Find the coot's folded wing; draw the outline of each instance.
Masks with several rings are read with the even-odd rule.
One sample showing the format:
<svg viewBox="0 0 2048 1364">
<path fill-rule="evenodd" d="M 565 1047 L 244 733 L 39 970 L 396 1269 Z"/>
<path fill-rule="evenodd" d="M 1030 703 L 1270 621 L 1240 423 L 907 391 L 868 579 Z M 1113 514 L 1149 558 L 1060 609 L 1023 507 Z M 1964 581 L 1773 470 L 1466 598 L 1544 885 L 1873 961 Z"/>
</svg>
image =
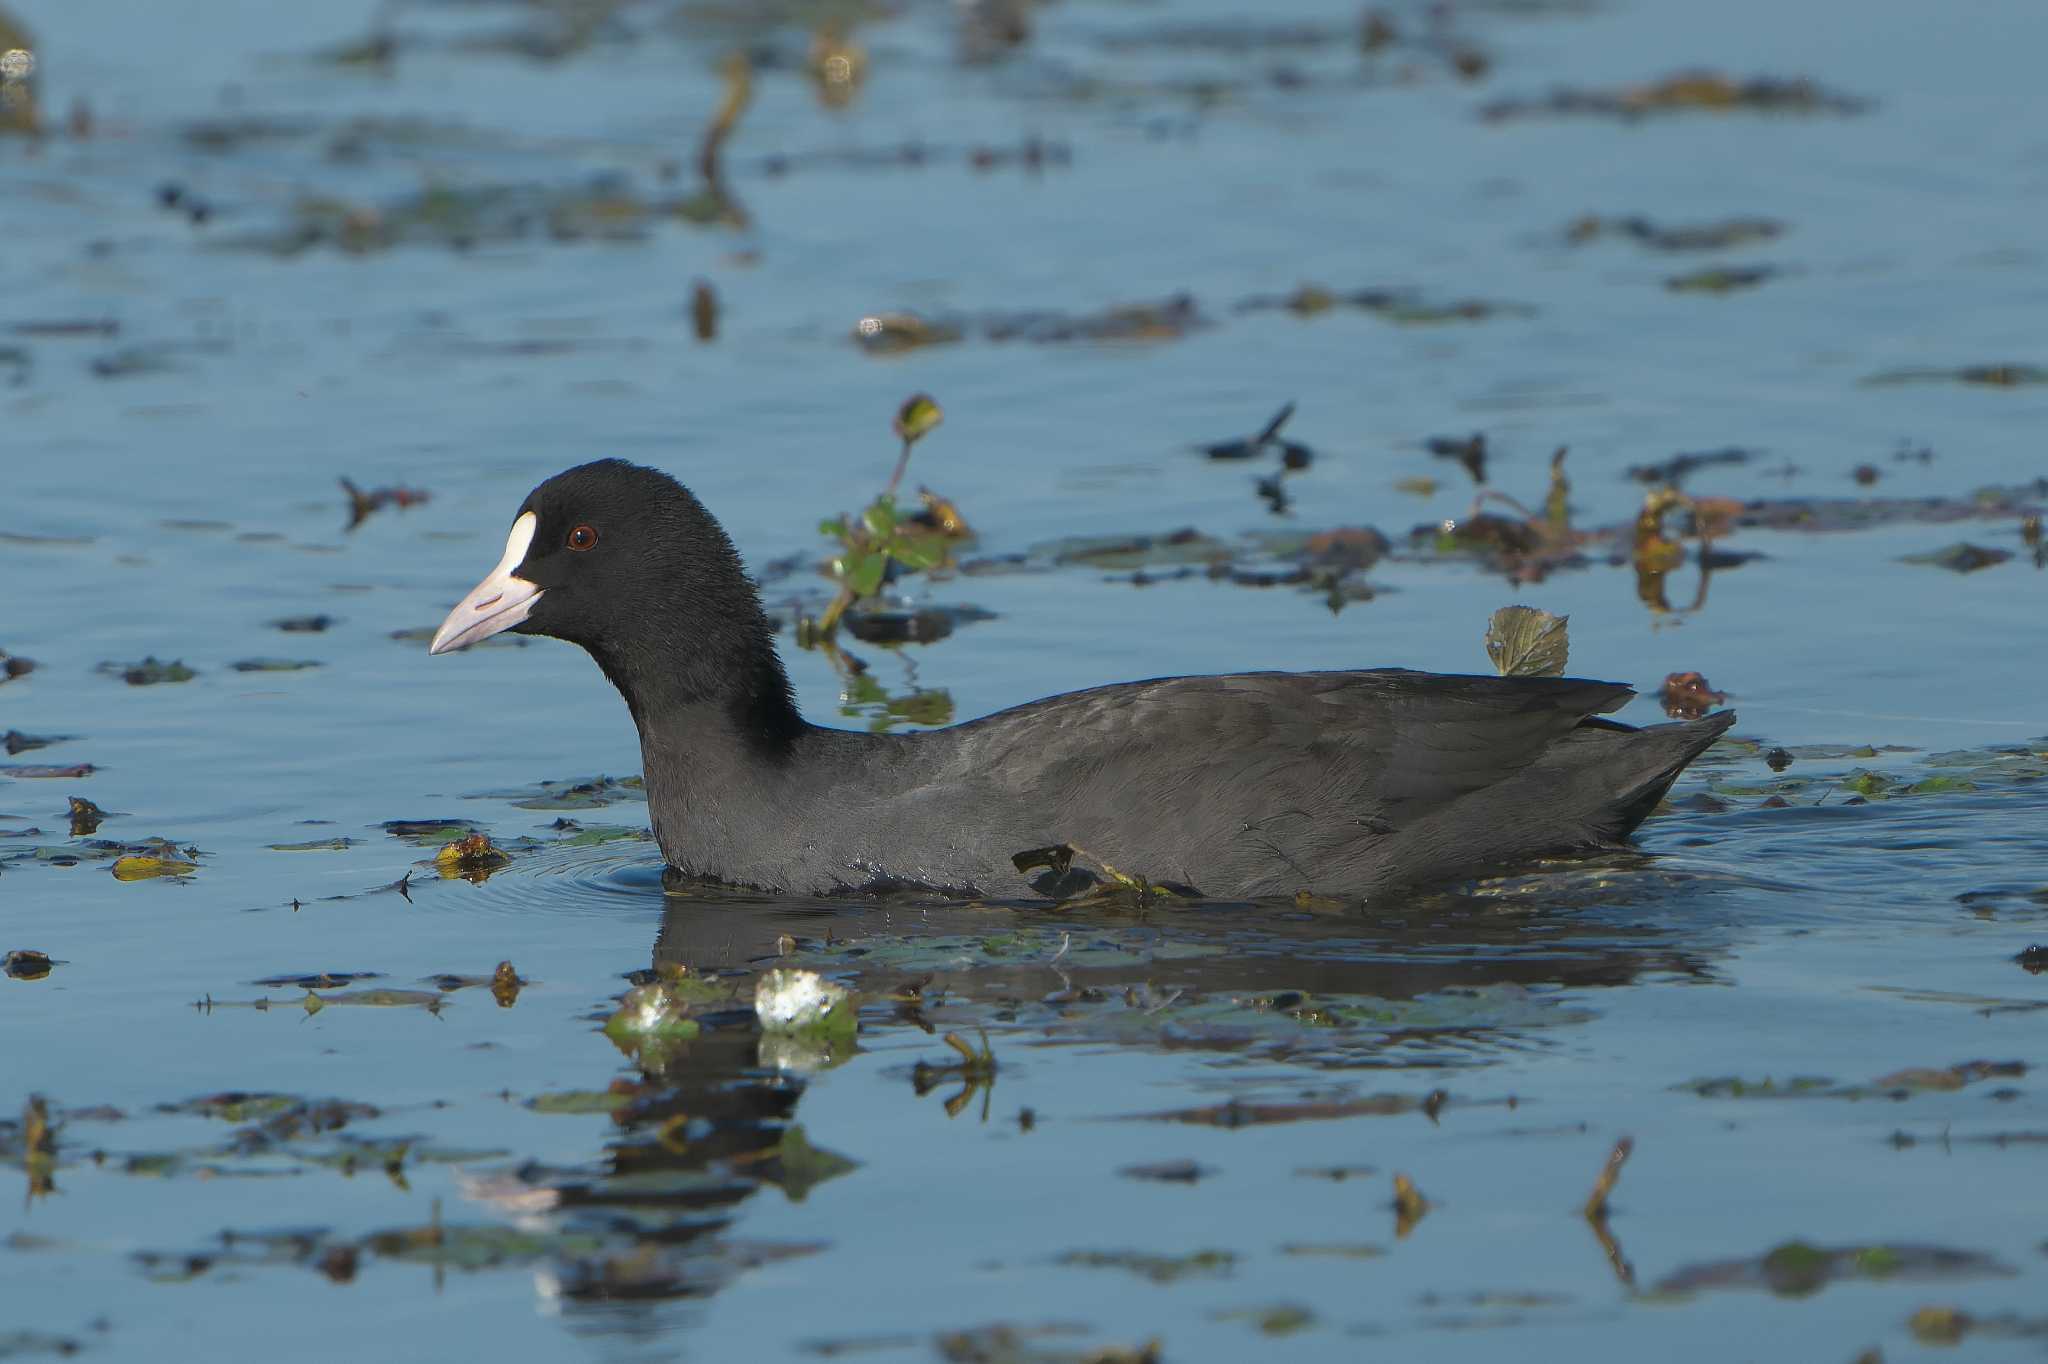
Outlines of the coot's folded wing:
<svg viewBox="0 0 2048 1364">
<path fill-rule="evenodd" d="M 1385 831 L 1530 767 L 1547 748 L 1592 715 L 1617 708 L 1634 694 L 1624 685 L 1571 679 L 1451 676 L 1393 670 L 1248 674 L 1160 679 L 1095 688 L 1037 702 L 958 727 L 949 760 L 929 775 L 939 783 L 991 789 L 1087 820 L 1163 820 L 1174 813 L 1221 834 L 1285 810 L 1334 818 L 1351 831 Z"/>
</svg>

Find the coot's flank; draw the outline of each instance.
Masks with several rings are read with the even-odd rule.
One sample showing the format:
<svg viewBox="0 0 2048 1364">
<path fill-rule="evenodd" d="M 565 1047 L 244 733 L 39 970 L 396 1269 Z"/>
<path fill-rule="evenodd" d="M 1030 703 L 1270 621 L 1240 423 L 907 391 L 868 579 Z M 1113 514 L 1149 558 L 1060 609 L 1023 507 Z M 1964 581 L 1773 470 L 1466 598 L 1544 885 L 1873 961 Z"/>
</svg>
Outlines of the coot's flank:
<svg viewBox="0 0 2048 1364">
<path fill-rule="evenodd" d="M 1572 679 L 1436 675 L 1396 669 L 1169 678 L 1106 686 L 1053 697 L 945 729 L 893 736 L 814 727 L 799 715 L 756 590 L 724 530 L 691 493 L 660 471 L 607 459 L 574 468 L 539 485 L 519 508 L 500 564 L 447 616 L 430 649 L 443 654 L 507 629 L 562 638 L 587 650 L 626 700 L 641 736 L 651 822 L 666 860 L 681 873 L 761 889 L 812 893 L 916 887 L 965 896 L 1014 896 L 1053 889 L 1046 872 L 1019 873 L 1012 855 L 1066 843 L 1121 869 L 1210 896 L 1381 893 L 1400 885 L 1452 878 L 1538 855 L 1614 846 L 1651 812 L 1676 775 L 1735 720 L 1731 713 L 1639 730 L 1599 718 L 1634 695 L 1625 685 Z"/>
</svg>

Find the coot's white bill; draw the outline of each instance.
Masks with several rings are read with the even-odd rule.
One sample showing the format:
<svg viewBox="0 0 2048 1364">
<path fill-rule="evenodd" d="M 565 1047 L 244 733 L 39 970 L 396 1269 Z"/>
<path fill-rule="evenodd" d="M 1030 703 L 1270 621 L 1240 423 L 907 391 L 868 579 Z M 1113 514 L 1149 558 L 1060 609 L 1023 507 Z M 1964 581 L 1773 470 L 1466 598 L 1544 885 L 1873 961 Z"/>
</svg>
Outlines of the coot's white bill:
<svg viewBox="0 0 2048 1364">
<path fill-rule="evenodd" d="M 502 559 L 495 568 L 452 610 L 434 636 L 429 652 L 437 655 L 473 644 L 525 621 L 542 595 L 542 588 L 514 574 L 524 561 L 538 525 L 534 512 L 523 512 L 513 523 Z"/>
</svg>

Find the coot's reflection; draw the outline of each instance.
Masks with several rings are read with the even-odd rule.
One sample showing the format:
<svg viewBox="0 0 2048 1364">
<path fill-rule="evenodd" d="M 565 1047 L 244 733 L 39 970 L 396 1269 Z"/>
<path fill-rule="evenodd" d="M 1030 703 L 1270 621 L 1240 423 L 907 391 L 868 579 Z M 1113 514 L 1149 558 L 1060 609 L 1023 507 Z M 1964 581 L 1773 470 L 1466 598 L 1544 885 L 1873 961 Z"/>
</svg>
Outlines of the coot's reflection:
<svg viewBox="0 0 2048 1364">
<path fill-rule="evenodd" d="M 815 1250 L 847 1229 L 821 1227 L 817 1244 L 764 1244 L 735 1234 L 740 1205 L 771 1184 L 796 1201 L 822 1180 L 856 1174 L 858 1166 L 831 1151 L 833 1133 L 807 1132 L 797 1119 L 811 1065 L 839 1060 L 763 1044 L 748 1007 L 753 973 L 790 961 L 817 965 L 881 1003 L 863 1010 L 864 1037 L 906 1026 L 965 1031 L 989 1024 L 1026 1008 L 1062 1009 L 1066 1000 L 1120 1000 L 1135 988 L 1183 1001 L 1289 993 L 1399 1001 L 1499 986 L 1595 990 L 1625 985 L 1647 974 L 1709 975 L 1712 953 L 1697 919 L 1672 909 L 1672 887 L 1658 885 L 1656 924 L 1614 907 L 1642 896 L 1643 865 L 1633 864 L 1571 875 L 1562 893 L 1436 895 L 1372 917 L 1330 906 L 1182 906 L 1142 910 L 1110 905 L 1066 911 L 911 901 L 803 901 L 693 888 L 667 896 L 651 965 L 730 980 L 733 1003 L 705 1013 L 703 1033 L 650 1061 L 627 1059 L 610 1083 L 619 1103 L 604 1150 L 586 1166 L 522 1168 L 523 1182 L 552 1191 L 555 1219 L 591 1251 L 556 1260 L 545 1287 L 571 1317 L 590 1330 L 657 1331 L 656 1305 L 706 1296 L 754 1264 Z M 924 1124 L 934 1115 L 905 1084 L 903 1120 Z M 1014 960 L 967 949 L 970 945 L 1025 940 Z M 1378 1078 L 1427 1063 L 1389 1052 Z M 866 1151 L 890 1149 L 870 1133 L 846 1140 Z M 1439 1082 L 1417 1069 L 1418 1091 Z M 1496 1039 L 1516 1025 L 1485 1024 Z"/>
</svg>

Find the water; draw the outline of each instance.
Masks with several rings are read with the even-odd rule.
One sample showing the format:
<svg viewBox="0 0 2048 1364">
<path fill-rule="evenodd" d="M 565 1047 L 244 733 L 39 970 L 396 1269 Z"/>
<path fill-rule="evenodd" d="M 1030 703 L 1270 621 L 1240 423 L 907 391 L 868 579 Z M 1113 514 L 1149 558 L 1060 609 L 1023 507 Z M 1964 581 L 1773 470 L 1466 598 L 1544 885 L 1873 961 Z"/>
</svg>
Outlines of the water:
<svg viewBox="0 0 2048 1364">
<path fill-rule="evenodd" d="M 87 100 L 94 135 L 0 142 L 0 326 L 111 320 L 118 330 L 0 335 L 0 642 L 40 668 L 0 687 L 0 730 L 74 737 L 5 762 L 95 765 L 84 778 L 0 777 L 0 949 L 48 952 L 50 975 L 0 982 L 5 1112 L 43 1095 L 57 1132 L 53 1191 L 38 1192 L 14 1125 L 0 1147 L 32 1193 L 5 1212 L 6 1350 L 76 1344 L 113 1359 L 280 1344 L 311 1356 L 503 1351 L 525 1358 L 1019 1357 L 1159 1341 L 1177 1361 L 1289 1347 L 1430 1357 L 1911 1358 L 1967 1312 L 1959 1357 L 2011 1359 L 2040 1349 L 2041 980 L 2012 959 L 2046 937 L 2038 574 L 2011 514 L 1820 533 L 1737 529 L 1700 612 L 1651 613 L 1607 548 L 1531 583 L 1408 545 L 1409 529 L 1468 512 L 1470 484 L 1421 440 L 1486 431 L 1496 486 L 1533 505 L 1564 443 L 1577 527 L 1625 525 L 1642 503 L 1627 466 L 1734 444 L 1758 453 L 1686 487 L 1733 498 L 1968 497 L 2037 478 L 2048 388 L 1864 381 L 1893 371 L 2038 363 L 2048 151 L 2034 66 L 2048 22 L 2026 6 L 1619 7 L 1454 11 L 1450 42 L 1491 58 L 1483 81 L 1459 82 L 1398 9 L 1404 44 L 1359 75 L 1351 6 L 1051 6 L 1007 61 L 963 64 L 955 16 L 935 6 L 857 28 L 870 76 L 849 111 L 821 110 L 800 70 L 809 33 L 628 4 L 593 45 L 545 62 L 478 45 L 548 17 L 533 6 L 401 5 L 388 71 L 317 58 L 372 32 L 377 6 L 9 4 L 37 40 L 45 117 Z M 856 644 L 884 689 L 943 688 L 962 719 L 1068 687 L 1173 672 L 1382 664 L 1472 670 L 1486 613 L 1513 600 L 1572 615 L 1573 671 L 1637 684 L 1696 669 L 1733 695 L 1742 738 L 1690 774 L 1635 856 L 1416 899 L 1374 915 L 1236 906 L 1076 910 L 665 899 L 639 804 L 532 809 L 509 792 L 638 768 L 631 724 L 587 659 L 553 642 L 430 660 L 416 639 L 495 560 L 505 522 L 533 482 L 599 453 L 657 462 L 692 484 L 770 581 L 771 604 L 822 603 L 822 582 L 774 569 L 886 477 L 895 404 L 923 388 L 948 412 L 911 467 L 967 514 L 986 570 L 912 587 L 914 601 L 995 613 L 904 655 Z M 403 224 L 408 196 L 498 187 L 577 228 L 603 176 L 641 200 L 687 196 L 722 52 L 739 43 L 762 56 L 726 165 L 744 229 L 628 215 L 630 241 L 524 234 L 280 255 L 301 200 L 323 195 Z M 596 1031 L 632 973 L 665 961 L 748 973 L 782 953 L 870 991 L 855 1055 L 769 1055 L 731 1009 L 683 1055 L 643 1071 Z M 1399 551 L 1363 571 L 1377 595 L 1332 615 L 1318 589 L 1128 580 L 1033 547 L 1193 526 L 1211 534 L 1377 525 Z M 1869 113 L 1479 120 L 1482 104 L 1702 68 L 1813 79 Z M 1088 313 L 1186 290 L 1213 326 L 1149 345 L 987 341 L 868 356 L 848 338 L 864 314 Z M 504 959 L 532 982 L 507 1009 L 476 985 L 422 1006 L 305 1008 L 286 974 L 377 971 L 358 991 L 490 973 Z M 1252 432 L 1285 399 L 1317 457 L 1274 519 L 1244 465 L 1206 462 L 1189 447 Z M 1585 213 L 1681 224 L 1760 214 L 1787 225 L 1777 239 L 1700 255 L 1564 237 Z M 1308 282 L 1534 310 L 1419 327 L 1355 311 L 1236 311 Z M 95 836 L 200 848 L 192 877 L 121 882 L 66 827 L 67 794 L 115 812 Z M 470 820 L 517 854 L 484 883 L 441 879 L 386 820 Z M 822 655 L 785 648 L 807 714 L 835 717 L 845 686 Z M 347 531 L 338 478 L 432 494 Z M 1667 291 L 1664 278 L 1716 263 L 1785 272 L 1727 296 Z M 1578 1210 L 1619 1137 L 1635 1141 L 1601 1235 Z M 1899 561 L 1962 539 L 2015 556 L 1968 576 Z M 130 687 L 94 667 L 153 656 L 199 670 L 184 684 Z M 1858 769 L 1973 785 L 1854 803 Z M 998 1064 L 992 1087 L 932 1078 L 985 1029 Z M 687 300 L 702 277 L 723 303 L 717 341 L 694 340 Z M 970 161 L 1035 139 L 1069 154 L 1036 169 Z M 277 131 L 218 151 L 187 133 L 238 119 Z M 1397 1172 L 1433 1203 L 1405 1236 L 1390 1205 Z M 1774 745 L 1841 745 L 1773 776 L 1758 755 Z M 920 167 L 844 157 L 917 142 Z M 234 672 L 252 657 L 319 661 L 301 672 Z M 271 620 L 333 615 L 325 633 L 284 634 Z M 628 836 L 568 844 L 556 818 Z M 1195 1181 L 1120 1173 L 1184 1160 Z M 1187 24 L 1251 26 L 1205 45 Z M 1270 42 L 1298 22 L 1328 41 Z"/>
</svg>

